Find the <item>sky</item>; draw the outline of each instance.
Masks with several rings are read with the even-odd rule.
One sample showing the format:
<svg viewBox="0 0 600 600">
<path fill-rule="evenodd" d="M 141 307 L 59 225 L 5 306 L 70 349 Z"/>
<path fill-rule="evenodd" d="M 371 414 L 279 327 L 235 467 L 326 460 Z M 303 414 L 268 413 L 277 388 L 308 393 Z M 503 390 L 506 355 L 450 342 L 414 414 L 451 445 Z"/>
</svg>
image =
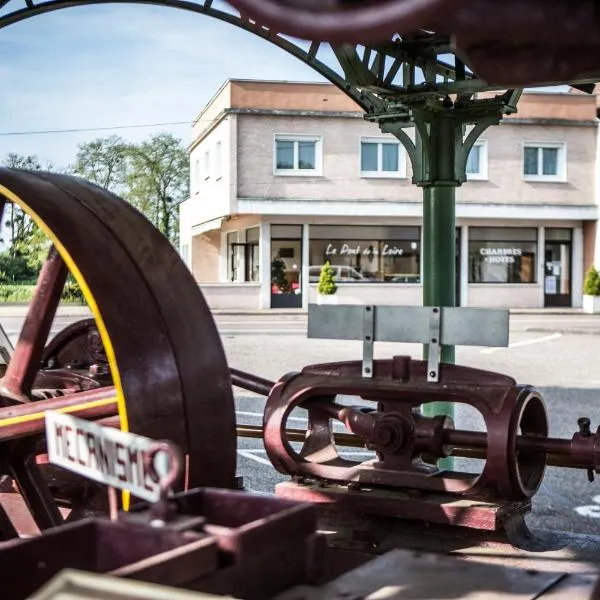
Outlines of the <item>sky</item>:
<svg viewBox="0 0 600 600">
<path fill-rule="evenodd" d="M 191 122 L 227 78 L 240 78 L 301 81 L 324 81 L 317 73 L 287 53 L 252 34 L 212 18 L 176 9 L 143 5 L 109 5 L 70 8 L 33 17 L 0 30 L 0 160 L 9 152 L 35 155 L 59 168 L 66 168 L 73 162 L 78 144 L 115 133 L 134 143 L 161 131 L 171 132 L 187 144 L 191 139 L 191 124 L 69 133 L 6 135 L 11 133 L 68 129 L 83 129 L 176 122 Z M 23 0 L 10 0 L 0 14 L 24 6 Z"/>
<path fill-rule="evenodd" d="M 72 8 L 34 17 L 0 30 L 0 159 L 10 152 L 34 154 L 58 167 L 66 167 L 73 162 L 78 144 L 115 133 L 135 143 L 161 131 L 169 131 L 187 143 L 191 140 L 191 124 L 118 130 L 30 135 L 4 135 L 8 133 L 178 122 L 191 122 L 227 78 L 280 79 L 299 81 L 323 81 L 319 75 L 294 57 L 252 34 L 212 18 L 177 9 L 139 5 L 102 5 Z M 20 8 L 21 0 L 11 0 L 3 12 L 10 8 Z"/>
</svg>

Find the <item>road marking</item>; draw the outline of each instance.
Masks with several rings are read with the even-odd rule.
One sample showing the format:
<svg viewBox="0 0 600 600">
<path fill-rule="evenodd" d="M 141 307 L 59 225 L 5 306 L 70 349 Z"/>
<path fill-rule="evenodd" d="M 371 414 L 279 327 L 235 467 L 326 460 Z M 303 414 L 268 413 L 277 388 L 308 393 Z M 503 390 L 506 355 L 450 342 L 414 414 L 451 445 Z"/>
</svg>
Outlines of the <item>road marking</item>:
<svg viewBox="0 0 600 600">
<path fill-rule="evenodd" d="M 529 340 L 525 340 L 509 344 L 508 349 L 536 344 L 545 342 L 560 338 L 563 335 L 560 333 L 556 333 L 554 334 Z M 499 351 L 507 349 L 503 347 L 495 347 L 493 348 L 487 348 L 481 351 L 482 353 L 486 354 L 490 354 Z"/>
<path fill-rule="evenodd" d="M 600 495 L 597 495 L 592 498 L 592 500 L 595 504 L 591 505 L 581 506 L 575 507 L 574 511 L 581 516 L 589 518 L 593 518 L 597 519 L 600 518 Z"/>
<path fill-rule="evenodd" d="M 240 456 L 267 466 L 272 467 L 272 463 L 268 459 L 261 456 L 262 454 L 266 454 L 266 450 L 262 449 L 240 449 L 237 451 Z M 339 454 L 342 458 L 357 457 L 362 457 L 375 458 L 375 453 L 371 451 L 340 451 Z"/>
<path fill-rule="evenodd" d="M 263 413 L 250 412 L 246 411 L 236 411 L 236 414 L 242 416 L 246 416 L 259 418 L 263 419 L 264 415 Z M 292 417 L 288 417 L 287 420 L 295 421 L 305 423 L 307 423 L 307 419 L 305 418 Z"/>
<path fill-rule="evenodd" d="M 237 450 L 238 454 L 243 457 L 268 466 L 272 467 L 271 462 L 267 459 L 245 450 Z"/>
</svg>

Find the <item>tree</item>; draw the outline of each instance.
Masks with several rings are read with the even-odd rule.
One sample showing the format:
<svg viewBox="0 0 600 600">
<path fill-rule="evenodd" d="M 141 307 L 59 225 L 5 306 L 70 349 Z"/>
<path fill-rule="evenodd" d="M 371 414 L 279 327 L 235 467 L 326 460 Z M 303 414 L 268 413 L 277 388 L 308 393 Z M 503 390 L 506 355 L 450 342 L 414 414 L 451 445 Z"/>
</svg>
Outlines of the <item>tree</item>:
<svg viewBox="0 0 600 600">
<path fill-rule="evenodd" d="M 50 244 L 45 235 L 22 209 L 13 203 L 9 203 L 7 219 L 4 224 L 10 228 L 10 241 L 8 253 L 11 258 L 15 260 L 13 272 L 22 271 L 16 267 L 24 261 L 27 266 L 27 275 L 23 271 L 23 278 L 26 278 L 31 270 L 38 271 L 45 258 Z M 2 162 L 7 167 L 11 168 L 38 171 L 44 170 L 49 171 L 54 168 L 51 162 L 43 165 L 38 157 L 34 155 L 20 155 L 13 153 L 9 153 Z"/>
<path fill-rule="evenodd" d="M 128 147 L 128 171 L 126 179 L 126 199 L 146 216 L 175 246 L 178 242 L 178 214 L 179 204 L 189 196 L 189 156 L 181 141 L 170 134 L 161 133 L 151 137 L 148 141 Z"/>
<path fill-rule="evenodd" d="M 337 290 L 337 286 L 335 282 L 335 277 L 333 268 L 330 265 L 328 260 L 321 268 L 320 276 L 318 286 L 318 293 L 322 295 L 331 295 L 335 294 Z"/>
<path fill-rule="evenodd" d="M 127 176 L 127 168 L 128 146 L 121 137 L 113 136 L 98 139 L 79 145 L 74 164 L 71 169 L 73 173 L 104 188 L 117 193 L 121 192 Z"/>
<path fill-rule="evenodd" d="M 276 285 L 282 292 L 287 291 L 287 279 L 285 274 L 286 268 L 284 260 L 278 255 L 273 258 L 271 265 L 271 279 L 272 283 Z"/>
</svg>

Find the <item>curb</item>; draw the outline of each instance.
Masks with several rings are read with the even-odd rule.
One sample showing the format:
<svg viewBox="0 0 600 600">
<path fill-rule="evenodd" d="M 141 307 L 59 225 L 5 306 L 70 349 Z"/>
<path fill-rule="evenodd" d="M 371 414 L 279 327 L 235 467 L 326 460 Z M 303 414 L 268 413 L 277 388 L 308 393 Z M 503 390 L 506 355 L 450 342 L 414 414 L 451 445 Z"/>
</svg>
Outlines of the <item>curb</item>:
<svg viewBox="0 0 600 600">
<path fill-rule="evenodd" d="M 534 333 L 556 333 L 566 335 L 600 335 L 600 329 L 578 328 L 554 328 L 534 327 L 529 328 L 525 328 L 524 331 Z"/>
</svg>

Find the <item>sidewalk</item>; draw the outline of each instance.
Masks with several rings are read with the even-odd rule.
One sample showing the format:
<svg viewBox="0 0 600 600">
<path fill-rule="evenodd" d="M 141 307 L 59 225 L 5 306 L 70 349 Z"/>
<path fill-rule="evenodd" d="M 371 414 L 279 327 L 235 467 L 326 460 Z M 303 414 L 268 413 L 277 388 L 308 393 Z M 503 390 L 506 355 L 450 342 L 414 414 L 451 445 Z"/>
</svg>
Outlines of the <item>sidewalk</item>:
<svg viewBox="0 0 600 600">
<path fill-rule="evenodd" d="M 301 309 L 213 309 L 211 312 L 215 315 L 248 316 L 275 316 L 306 317 L 309 311 Z M 511 315 L 541 315 L 548 316 L 553 315 L 570 316 L 578 316 L 584 318 L 597 319 L 600 323 L 600 314 L 592 315 L 583 312 L 582 308 L 518 308 L 509 310 Z M 12 304 L 6 303 L 0 303 L 0 316 L 24 316 L 27 312 L 28 305 L 25 303 Z M 90 315 L 89 307 L 76 304 L 60 304 L 58 311 L 61 316 L 67 316 Z"/>
</svg>

